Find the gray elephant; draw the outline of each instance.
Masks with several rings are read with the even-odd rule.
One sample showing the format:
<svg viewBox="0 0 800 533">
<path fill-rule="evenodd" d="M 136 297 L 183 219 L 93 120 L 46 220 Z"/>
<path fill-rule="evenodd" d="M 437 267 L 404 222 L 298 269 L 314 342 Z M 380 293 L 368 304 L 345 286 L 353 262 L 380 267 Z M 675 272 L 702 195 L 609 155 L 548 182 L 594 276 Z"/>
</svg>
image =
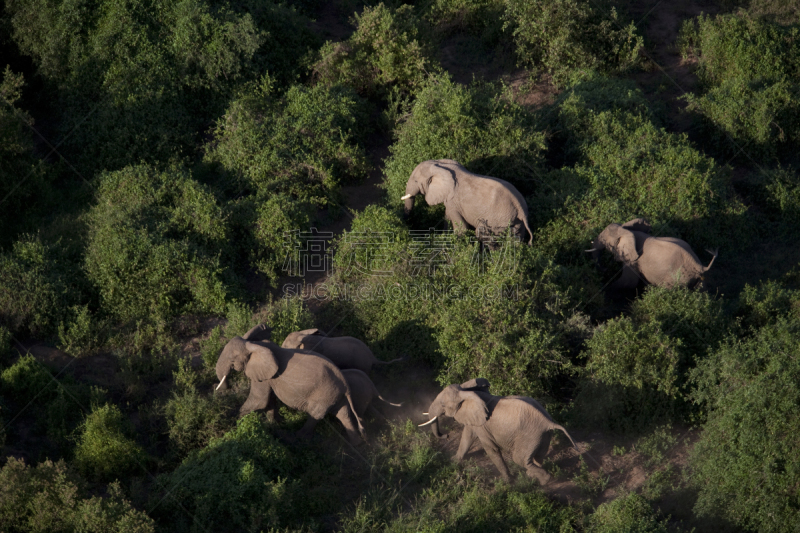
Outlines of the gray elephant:
<svg viewBox="0 0 800 533">
<path fill-rule="evenodd" d="M 341 371 L 347 382 L 350 389 L 356 414 L 362 418 L 369 407 L 374 414 L 384 417 L 372 404 L 373 399 L 377 398 L 391 406 L 397 407 L 401 407 L 402 404 L 391 403 L 380 395 L 375 386 L 366 373 L 357 369 L 346 369 Z"/>
<path fill-rule="evenodd" d="M 328 413 L 334 413 L 344 426 L 350 441 L 354 445 L 360 443 L 359 436 L 365 440 L 364 428 L 354 406 L 352 394 L 345 378 L 340 369 L 325 357 L 303 350 L 284 349 L 267 340 L 255 340 L 269 338 L 269 328 L 260 324 L 241 337 L 233 337 L 223 349 L 216 365 L 216 374 L 220 382 L 216 390 L 227 388 L 226 379 L 231 369 L 244 372 L 250 380 L 250 390 L 249 397 L 239 410 L 241 415 L 270 406 L 275 416 L 278 412 L 271 397 L 273 392 L 286 406 L 308 413 L 309 419 L 299 433 L 300 437 L 309 437 L 317 423 Z M 355 417 L 356 425 L 352 421 L 351 416 Z"/>
<path fill-rule="evenodd" d="M 367 345 L 357 338 L 347 336 L 339 337 L 327 337 L 323 331 L 315 328 L 294 332 L 289 334 L 282 344 L 283 348 L 311 350 L 323 355 L 332 361 L 341 369 L 354 368 L 369 373 L 373 365 L 384 365 L 404 360 L 405 358 L 398 358 L 391 361 L 382 361 L 376 358 Z"/>
<path fill-rule="evenodd" d="M 550 444 L 552 430 L 561 430 L 578 450 L 571 436 L 562 426 L 554 422 L 545 409 L 533 398 L 518 396 L 497 397 L 488 393 L 489 381 L 479 377 L 459 385 L 455 384 L 448 386 L 435 398 L 426 414 L 432 418 L 421 426 L 430 425 L 435 436 L 443 438 L 438 426 L 438 418 L 444 415 L 452 417 L 464 427 L 456 458 L 460 462 L 469 450 L 475 439 L 479 439 L 484 449 L 505 480 L 509 482 L 511 478 L 501 453 L 507 452 L 517 464 L 524 468 L 529 476 L 536 479 L 544 486 L 551 477 L 541 466 Z"/>
<path fill-rule="evenodd" d="M 462 235 L 467 228 L 483 228 L 493 233 L 501 233 L 509 227 L 517 239 L 522 240 L 526 229 L 529 236 L 528 244 L 532 243 L 532 233 L 528 224 L 528 207 L 524 198 L 514 186 L 505 180 L 471 173 L 456 161 L 448 159 L 423 161 L 414 169 L 407 183 L 405 195 L 401 198 L 405 203 L 405 215 L 409 214 L 414 204 L 414 197 L 419 194 L 423 194 L 428 205 L 446 204 L 445 216 L 451 222 L 456 233 Z"/>
<path fill-rule="evenodd" d="M 593 247 L 586 251 L 593 254 L 594 259 L 598 261 L 600 252 L 606 249 L 612 252 L 616 260 L 623 263 L 622 276 L 611 286 L 618 289 L 635 288 L 641 280 L 657 286 L 668 288 L 683 286 L 694 287 L 711 267 L 717 256 L 717 251 L 708 251 L 713 256 L 708 266 L 704 266 L 688 244 L 682 240 L 670 237 L 655 237 L 650 235 L 651 225 L 644 219 L 638 218 L 623 224 L 609 224 L 593 243 Z"/>
</svg>

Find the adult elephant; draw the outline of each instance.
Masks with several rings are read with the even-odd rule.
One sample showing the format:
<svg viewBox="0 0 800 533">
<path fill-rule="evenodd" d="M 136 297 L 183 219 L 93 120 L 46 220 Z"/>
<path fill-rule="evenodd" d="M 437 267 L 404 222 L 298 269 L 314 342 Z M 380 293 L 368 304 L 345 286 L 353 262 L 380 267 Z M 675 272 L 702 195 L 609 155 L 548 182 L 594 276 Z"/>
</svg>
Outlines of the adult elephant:
<svg viewBox="0 0 800 533">
<path fill-rule="evenodd" d="M 357 369 L 346 369 L 341 371 L 347 382 L 350 389 L 356 414 L 362 418 L 369 407 L 373 413 L 383 416 L 372 404 L 373 399 L 377 398 L 391 406 L 397 407 L 401 407 L 402 404 L 391 403 L 380 395 L 375 386 L 366 373 Z"/>
<path fill-rule="evenodd" d="M 327 337 L 323 331 L 314 328 L 290 333 L 282 344 L 283 348 L 311 350 L 321 354 L 329 359 L 341 369 L 357 369 L 369 374 L 373 365 L 384 365 L 404 360 L 405 358 L 398 358 L 391 361 L 382 361 L 376 358 L 367 345 L 360 340 L 351 336 L 335 337 Z"/>
<path fill-rule="evenodd" d="M 260 324 L 241 337 L 233 337 L 223 349 L 216 364 L 216 374 L 220 382 L 216 390 L 227 388 L 226 379 L 231 369 L 244 372 L 250 380 L 250 390 L 249 397 L 240 409 L 240 415 L 271 406 L 274 414 L 277 410 L 271 400 L 272 393 L 288 407 L 308 413 L 309 419 L 299 433 L 300 437 L 309 437 L 317 424 L 328 412 L 334 413 L 344 426 L 350 441 L 354 445 L 360 442 L 359 436 L 366 440 L 361 419 L 356 413 L 350 388 L 340 369 L 325 357 L 305 350 L 284 349 L 269 341 L 269 328 Z M 355 417 L 356 425 L 352 421 L 351 416 Z"/>
<path fill-rule="evenodd" d="M 529 236 L 528 244 L 532 243 L 532 233 L 528 224 L 528 207 L 524 198 L 514 186 L 505 180 L 471 173 L 456 161 L 448 159 L 423 161 L 414 169 L 407 183 L 405 195 L 401 198 L 405 203 L 405 216 L 409 214 L 414 205 L 415 196 L 423 194 L 428 205 L 445 204 L 445 217 L 451 222 L 456 233 L 462 235 L 467 228 L 480 229 L 485 232 L 501 233 L 509 227 L 517 239 L 522 240 L 526 229 Z"/>
<path fill-rule="evenodd" d="M 708 251 L 713 256 L 707 267 L 703 265 L 686 241 L 670 237 L 655 237 L 650 235 L 651 225 L 644 219 L 638 218 L 623 224 L 609 224 L 593 242 L 592 248 L 586 251 L 593 254 L 593 258 L 597 261 L 601 252 L 606 249 L 612 252 L 617 261 L 623 263 L 622 276 L 611 286 L 618 289 L 635 288 L 641 280 L 660 287 L 671 288 L 677 286 L 694 287 L 711 267 L 717 256 L 717 251 Z"/>
<path fill-rule="evenodd" d="M 444 415 L 452 417 L 464 426 L 456 460 L 460 463 L 477 437 L 485 451 L 504 479 L 509 482 L 511 478 L 501 453 L 506 451 L 517 464 L 524 468 L 529 476 L 536 479 L 544 486 L 552 477 L 540 466 L 549 448 L 553 429 L 562 430 L 578 450 L 572 438 L 562 426 L 554 422 L 545 409 L 533 398 L 518 396 L 497 397 L 489 394 L 489 381 L 479 377 L 459 385 L 455 384 L 448 386 L 435 398 L 426 414 L 432 418 L 420 426 L 431 425 L 433 434 L 439 437 L 445 436 L 439 430 L 438 419 Z"/>
</svg>

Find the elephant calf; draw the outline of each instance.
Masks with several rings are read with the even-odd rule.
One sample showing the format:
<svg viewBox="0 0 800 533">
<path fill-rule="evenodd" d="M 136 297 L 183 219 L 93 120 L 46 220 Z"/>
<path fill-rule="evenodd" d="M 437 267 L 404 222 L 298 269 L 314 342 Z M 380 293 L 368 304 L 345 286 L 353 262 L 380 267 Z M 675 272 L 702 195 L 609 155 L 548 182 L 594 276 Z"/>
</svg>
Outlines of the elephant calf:
<svg viewBox="0 0 800 533">
<path fill-rule="evenodd" d="M 338 337 L 327 337 L 323 331 L 315 328 L 290 333 L 283 342 L 282 348 L 310 350 L 325 356 L 341 369 L 357 369 L 369 374 L 373 365 L 384 365 L 404 360 L 406 358 L 398 358 L 388 362 L 377 359 L 373 353 L 365 343 L 356 338 L 348 336 Z"/>
<path fill-rule="evenodd" d="M 638 218 L 621 225 L 617 224 L 609 224 L 593 242 L 593 247 L 585 251 L 592 253 L 596 262 L 601 251 L 607 249 L 613 253 L 616 260 L 623 263 L 622 275 L 612 286 L 618 289 L 635 288 L 641 280 L 657 286 L 668 288 L 683 286 L 694 287 L 711 267 L 717 256 L 717 251 L 710 252 L 713 256 L 708 266 L 703 266 L 697 256 L 685 241 L 670 237 L 655 237 L 650 235 L 651 226 L 644 218 Z"/>
<path fill-rule="evenodd" d="M 526 470 L 527 475 L 538 480 L 543 486 L 552 478 L 541 466 L 550 444 L 552 430 L 561 430 L 569 438 L 576 450 L 578 449 L 569 433 L 560 425 L 555 423 L 545 409 L 533 398 L 518 396 L 498 397 L 488 393 L 489 381 L 479 377 L 459 385 L 455 384 L 448 386 L 435 398 L 426 414 L 432 418 L 421 426 L 430 425 L 435 436 L 442 437 L 438 425 L 438 418 L 444 415 L 452 417 L 464 426 L 456 459 L 459 463 L 469 450 L 475 439 L 479 439 L 488 456 L 506 481 L 510 482 L 510 475 L 502 456 L 503 451 L 507 452 L 515 462 Z"/>
</svg>

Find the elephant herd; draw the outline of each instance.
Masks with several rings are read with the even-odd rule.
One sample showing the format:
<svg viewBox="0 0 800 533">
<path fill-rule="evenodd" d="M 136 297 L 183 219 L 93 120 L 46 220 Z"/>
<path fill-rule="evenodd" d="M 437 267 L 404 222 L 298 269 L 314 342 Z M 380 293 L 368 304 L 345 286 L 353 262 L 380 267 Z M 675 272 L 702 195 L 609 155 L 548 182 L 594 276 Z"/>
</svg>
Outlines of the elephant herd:
<svg viewBox="0 0 800 533">
<path fill-rule="evenodd" d="M 261 323 L 240 337 L 232 338 L 221 352 L 216 367 L 218 390 L 227 387 L 226 380 L 232 369 L 246 374 L 250 381 L 250 394 L 240 410 L 240 415 L 265 409 L 278 419 L 277 398 L 290 408 L 305 412 L 310 416 L 297 436 L 309 438 L 317 423 L 330 412 L 341 422 L 351 443 L 355 445 L 366 439 L 362 418 L 375 397 L 398 408 L 381 396 L 368 376 L 373 366 L 390 364 L 403 359 L 381 362 L 361 340 L 351 337 L 329 337 L 316 328 L 290 333 L 280 347 L 270 341 L 271 329 Z M 448 385 L 434 400 L 426 414 L 431 419 L 419 426 L 431 426 L 433 434 L 440 438 L 439 418 L 446 415 L 464 426 L 456 458 L 460 462 L 477 438 L 504 479 L 511 480 L 503 458 L 503 451 L 543 485 L 551 478 L 541 467 L 554 430 L 562 430 L 577 449 L 569 433 L 554 421 L 535 399 L 519 396 L 500 397 L 489 394 L 489 381 L 479 377 L 459 385 Z M 413 208 L 415 196 L 422 194 L 429 205 L 445 204 L 445 215 L 458 235 L 473 227 L 480 238 L 487 232 L 497 234 L 508 230 L 521 241 L 527 232 L 529 245 L 533 238 L 528 222 L 528 209 L 525 199 L 513 185 L 503 180 L 471 173 L 454 160 L 440 159 L 420 163 L 410 175 L 403 198 L 406 217 Z M 717 258 L 716 250 L 708 266 L 704 266 L 686 242 L 675 238 L 651 236 L 651 225 L 644 219 L 638 218 L 623 224 L 609 224 L 599 235 L 589 250 L 596 262 L 602 250 L 609 250 L 623 266 L 622 274 L 615 284 L 616 288 L 634 288 L 642 281 L 662 287 L 695 286 Z"/>
<path fill-rule="evenodd" d="M 309 438 L 317 423 L 330 412 L 342 423 L 351 444 L 357 445 L 366 439 L 362 418 L 375 397 L 398 408 L 381 396 L 367 374 L 373 365 L 394 363 L 378 360 L 364 343 L 352 337 L 327 337 L 321 330 L 313 329 L 290 333 L 280 347 L 270 341 L 271 329 L 261 323 L 242 336 L 231 339 L 222 350 L 216 365 L 216 373 L 219 380 L 216 390 L 227 388 L 227 379 L 231 370 L 243 371 L 250 381 L 249 396 L 240 409 L 240 416 L 256 410 L 268 410 L 275 419 L 279 418 L 276 398 L 290 408 L 305 412 L 310 416 L 297 437 Z M 544 484 L 551 478 L 542 468 L 542 461 L 548 450 L 552 430 L 562 430 L 574 445 L 572 438 L 563 427 L 555 423 L 545 409 L 535 399 L 518 396 L 500 397 L 489 394 L 489 382 L 481 377 L 463 384 L 446 387 L 432 402 L 426 414 L 432 418 L 419 426 L 430 426 L 436 437 L 444 437 L 439 428 L 439 417 L 451 416 L 464 427 L 456 459 L 460 462 L 477 438 L 506 481 L 510 481 L 510 475 L 502 456 L 504 451 L 532 477 Z"/>
<path fill-rule="evenodd" d="M 445 218 L 450 221 L 456 234 L 463 234 L 468 227 L 474 229 L 479 238 L 487 233 L 500 234 L 509 229 L 518 240 L 523 240 L 527 230 L 529 245 L 533 238 L 528 222 L 528 209 L 525 199 L 511 183 L 500 179 L 471 173 L 456 161 L 448 159 L 423 161 L 412 172 L 406 186 L 406 194 L 400 198 L 405 202 L 404 211 L 407 217 L 413 208 L 415 196 L 422 194 L 429 205 L 445 204 Z M 686 242 L 677 238 L 651 236 L 651 225 L 644 219 L 638 218 L 623 224 L 611 224 L 602 231 L 589 250 L 596 262 L 604 248 L 612 252 L 616 261 L 623 263 L 622 275 L 612 287 L 619 289 L 635 288 L 640 281 L 667 288 L 678 286 L 696 287 L 717 256 L 717 251 L 710 252 L 713 257 L 708 266 L 703 266 L 697 256 Z"/>
</svg>

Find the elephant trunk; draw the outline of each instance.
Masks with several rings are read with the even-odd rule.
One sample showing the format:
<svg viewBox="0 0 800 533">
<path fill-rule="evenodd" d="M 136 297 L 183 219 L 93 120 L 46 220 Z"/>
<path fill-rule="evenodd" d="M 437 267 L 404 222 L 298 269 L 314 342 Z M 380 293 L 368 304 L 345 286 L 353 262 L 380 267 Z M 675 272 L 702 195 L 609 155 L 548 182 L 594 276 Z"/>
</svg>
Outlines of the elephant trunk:
<svg viewBox="0 0 800 533">
<path fill-rule="evenodd" d="M 218 391 L 223 391 L 228 389 L 228 380 L 226 379 L 231 369 L 231 365 L 229 361 L 225 357 L 221 356 L 218 361 L 216 367 L 216 374 L 219 381 L 219 385 L 214 389 Z"/>
<path fill-rule="evenodd" d="M 433 433 L 437 438 L 447 437 L 447 434 L 442 434 L 439 428 L 439 418 L 444 415 L 444 409 L 437 399 L 431 405 L 427 414 L 429 417 L 429 421 L 421 425 L 430 425 Z"/>
<path fill-rule="evenodd" d="M 415 200 L 415 196 L 421 192 L 418 183 L 413 177 L 407 182 L 406 193 L 402 198 L 404 202 L 404 217 L 408 217 L 410 213 L 414 206 Z"/>
<path fill-rule="evenodd" d="M 431 429 L 433 434 L 438 438 L 442 438 L 447 436 L 446 434 L 442 434 L 439 429 L 438 423 L 438 419 L 431 424 Z"/>
</svg>

